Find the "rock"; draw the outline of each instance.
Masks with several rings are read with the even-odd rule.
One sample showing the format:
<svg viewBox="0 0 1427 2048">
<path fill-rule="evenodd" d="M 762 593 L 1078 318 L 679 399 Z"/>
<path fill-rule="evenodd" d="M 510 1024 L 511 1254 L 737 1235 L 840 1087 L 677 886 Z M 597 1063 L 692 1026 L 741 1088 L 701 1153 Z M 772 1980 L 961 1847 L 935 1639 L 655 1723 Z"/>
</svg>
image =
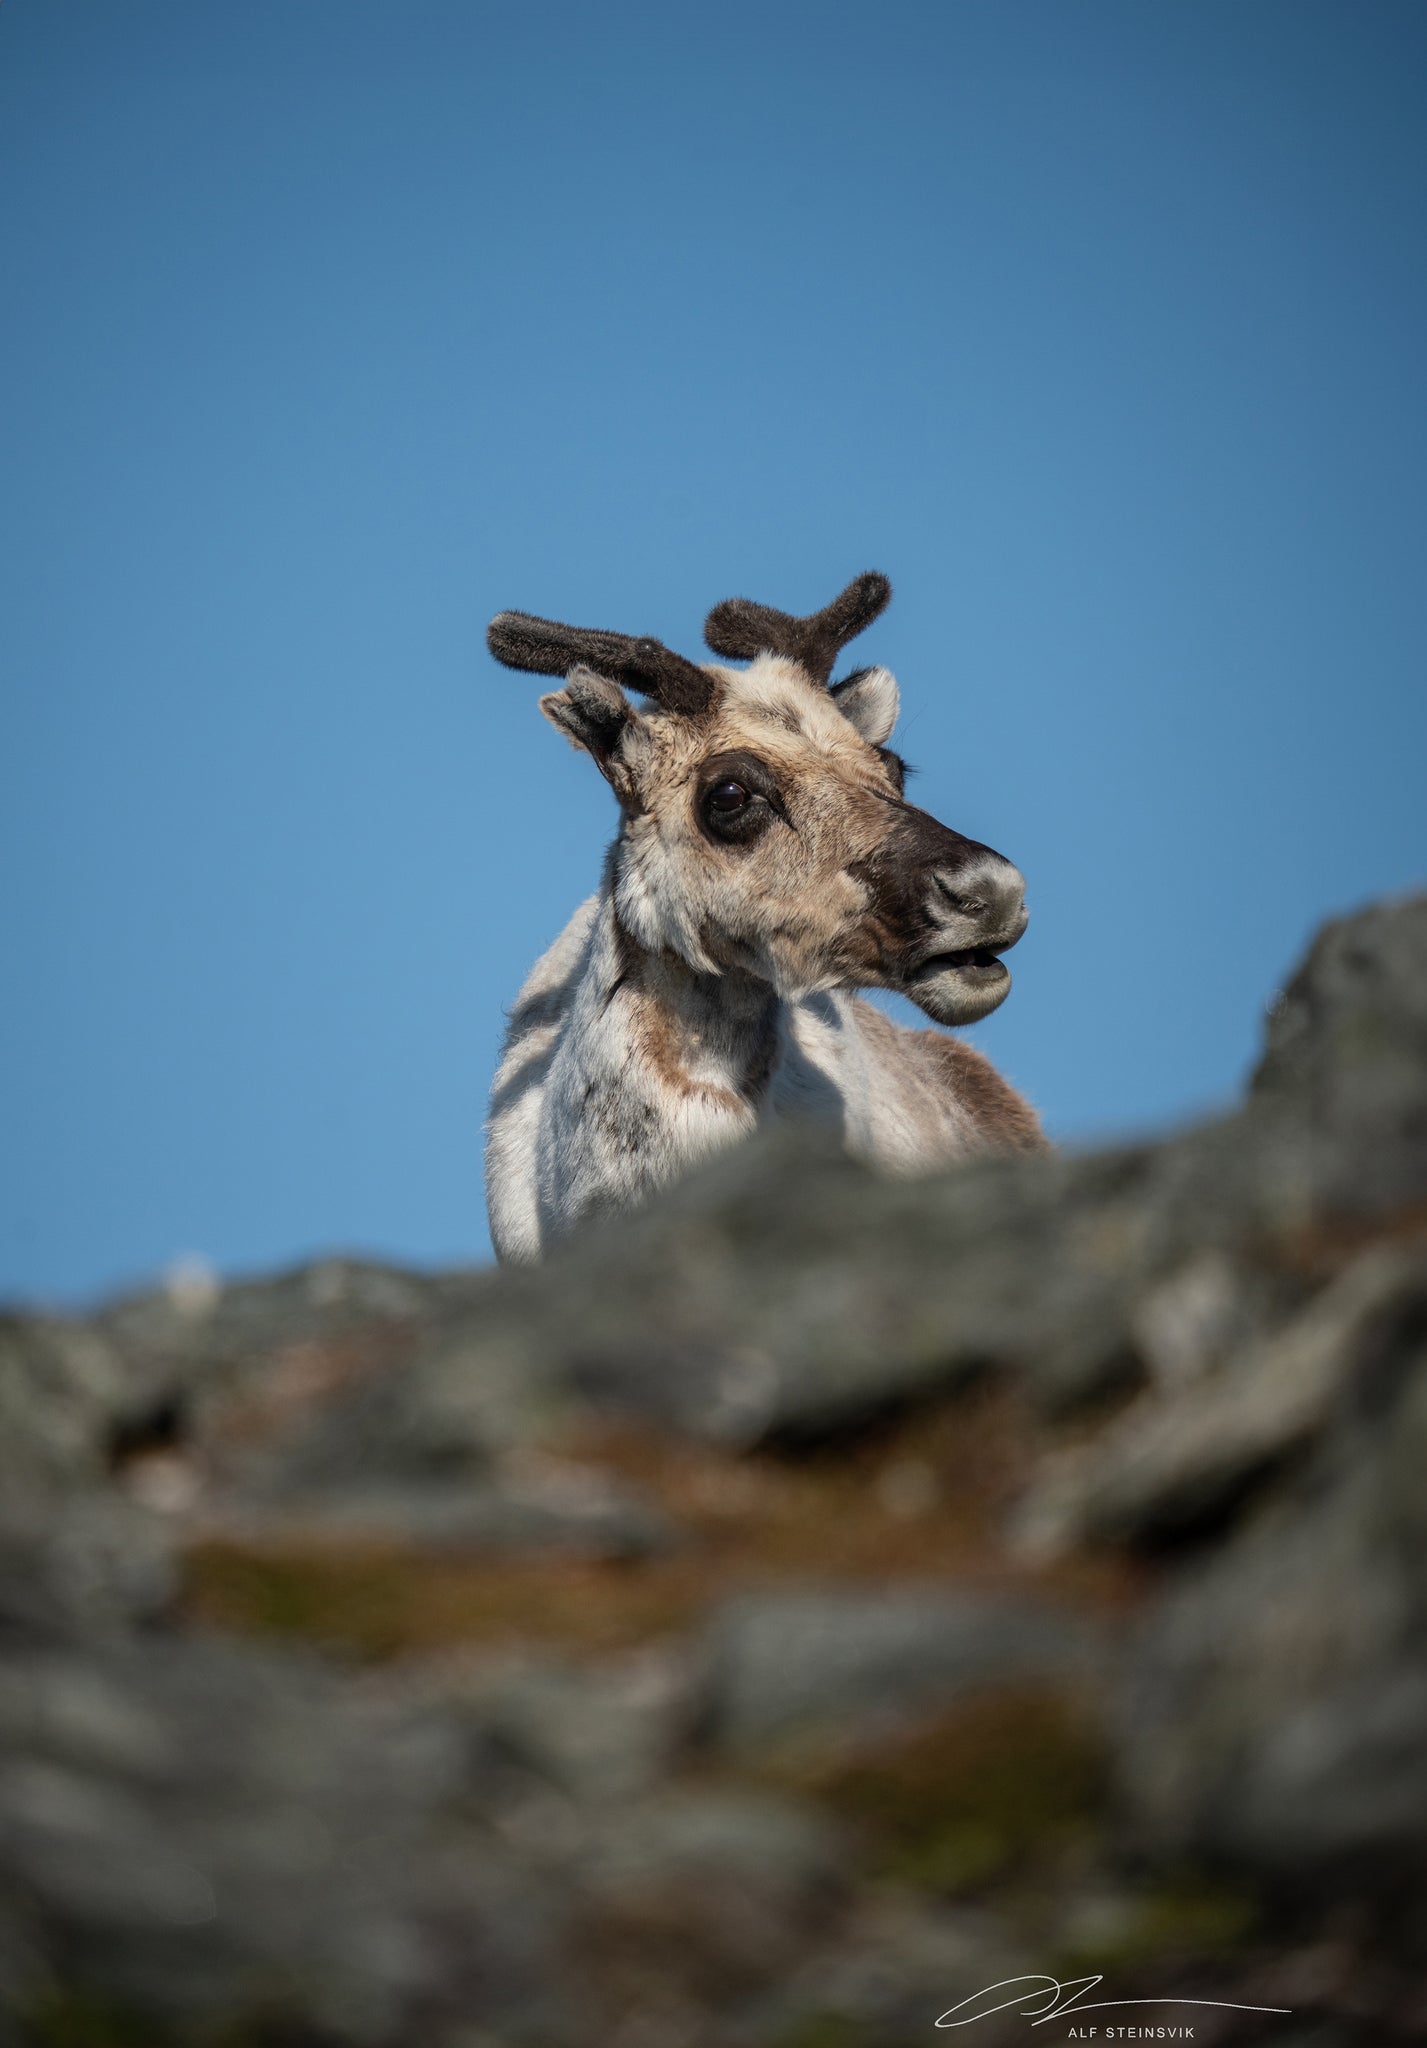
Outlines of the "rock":
<svg viewBox="0 0 1427 2048">
<path fill-rule="evenodd" d="M 629 1488 L 588 1467 L 548 1458 L 517 1476 L 427 1482 L 374 1480 L 316 1489 L 244 1489 L 207 1510 L 193 1534 L 241 1542 L 275 1545 L 394 1543 L 444 1552 L 493 1553 L 551 1553 L 610 1558 L 636 1558 L 667 1548 L 675 1537 L 668 1519 Z"/>
<path fill-rule="evenodd" d="M 621 1804 L 652 1786 L 671 1769 L 685 1739 L 690 1710 L 690 1676 L 685 1659 L 654 1648 L 600 1666 L 584 1667 L 550 1656 L 504 1663 L 481 1675 L 462 1698 L 484 1734 L 560 1794 L 596 1805 Z"/>
<path fill-rule="evenodd" d="M 1419 1544 L 1421 1458 L 1427 1450 L 1427 1325 L 1419 1293 L 1414 1316 L 1398 1323 L 1359 1390 L 1356 1411 L 1234 1539 L 1185 1569 L 1155 1606 L 1127 1662 L 1121 1707 L 1123 1798 L 1141 1836 L 1161 1852 L 1207 1856 L 1299 1893 L 1322 1898 L 1365 1889 L 1381 1900 L 1415 1896 L 1427 1826 L 1427 1753 L 1420 1736 L 1427 1695 L 1427 1555 Z"/>
<path fill-rule="evenodd" d="M 373 1262 L 332 1258 L 263 1279 L 223 1283 L 216 1276 L 180 1270 L 160 1289 L 124 1297 L 105 1308 L 95 1320 L 109 1341 L 126 1357 L 160 1362 L 185 1382 L 196 1364 L 202 1374 L 230 1375 L 302 1343 L 320 1343 L 379 1324 L 397 1329 L 424 1326 L 460 1309 L 481 1284 L 472 1275 L 420 1274 Z"/>
<path fill-rule="evenodd" d="M 107 1471 L 110 1441 L 125 1407 L 127 1380 L 122 1357 L 97 1329 L 57 1318 L 17 1315 L 0 1316 L 0 1495 L 11 1509 L 19 1502 L 47 1503 L 66 1489 L 100 1482 Z"/>
<path fill-rule="evenodd" d="M 685 2040 L 737 2038 L 760 2005 L 800 1963 L 832 1920 L 844 1888 L 842 1847 L 835 1831 L 815 1813 L 770 1794 L 692 1791 L 643 1802 L 602 1826 L 580 1864 L 577 1943 L 603 2038 Z M 720 2014 L 714 2030 L 707 2029 L 710 2008 Z"/>
<path fill-rule="evenodd" d="M 838 1929 L 836 1942 L 816 1952 L 776 1994 L 767 2023 L 768 2038 L 874 2044 L 910 2042 L 924 2038 L 948 2009 L 987 1986 L 1036 1969 L 1036 1959 L 1016 1945 L 1016 1938 L 999 1918 L 973 1909 L 937 1906 L 912 1896 L 885 1891 L 866 1903 Z M 993 2048 L 1024 2038 L 1024 2016 L 995 2016 L 977 2022 L 976 2039 Z"/>
<path fill-rule="evenodd" d="M 43 1513 L 25 1512 L 12 1503 L 0 1512 L 0 1650 L 17 1642 L 70 1641 L 81 1635 L 106 1636 L 161 1618 L 172 1605 L 179 1585 L 172 1533 L 153 1516 L 120 1500 L 97 1494 L 67 1501 Z"/>
<path fill-rule="evenodd" d="M 729 1604 L 712 1623 L 706 1654 L 708 1662 L 706 1734 L 712 1744 L 736 1751 L 778 1743 L 831 1728 L 856 1731 L 870 1723 L 897 1723 L 952 1703 L 972 1692 L 1047 1677 L 1066 1679 L 1082 1667 L 1094 1636 L 1071 1616 L 1013 1598 L 928 1587 L 886 1586 L 867 1593 L 848 1590 L 750 1594 Z"/>
<path fill-rule="evenodd" d="M 1173 1394 L 1212 1374 L 1292 1308 L 1296 1290 L 1243 1257 L 1231 1257 L 1220 1247 L 1192 1254 L 1162 1279 L 1152 1283 L 1134 1305 L 1129 1329 L 1136 1350 L 1145 1365 L 1150 1388 Z"/>
<path fill-rule="evenodd" d="M 746 1891 L 754 1890 L 766 1905 L 797 1906 L 836 1891 L 840 1861 L 837 1831 L 817 1813 L 768 1792 L 687 1791 L 634 1805 L 601 1827 L 581 1863 L 586 1894 L 610 1898 L 655 1892 L 692 1874 L 718 1873 Z"/>
<path fill-rule="evenodd" d="M 1251 1084 L 1255 1103 L 1287 1106 L 1362 1155 L 1358 1164 L 1378 1181 L 1377 1199 L 1408 1199 L 1421 1183 L 1412 1167 L 1412 1153 L 1427 1140 L 1427 1127 L 1422 1118 L 1422 1078 L 1427 1059 L 1427 895 L 1375 906 L 1325 925 L 1270 1016 L 1264 1052 Z M 1384 1158 L 1373 1157 L 1378 1139 L 1384 1141 Z"/>
<path fill-rule="evenodd" d="M 485 1275 L 476 1308 L 465 1307 L 408 1336 L 399 1371 L 375 1370 L 364 1374 L 314 1406 L 299 1428 L 286 1434 L 262 1472 L 289 1488 L 338 1486 L 378 1473 L 428 1482 L 443 1475 L 478 1475 L 510 1451 L 558 1433 L 573 1404 L 548 1349 L 521 1340 L 523 1317 L 535 1283 L 531 1275 L 519 1273 L 510 1277 Z"/>
<path fill-rule="evenodd" d="M 1350 1403 L 1405 1323 L 1427 1315 L 1427 1242 L 1376 1247 L 1361 1256 L 1295 1317 L 1224 1363 L 1211 1379 L 1176 1383 L 1163 1393 L 1149 1393 L 1077 1456 L 1049 1472 L 1021 1511 L 1022 1532 L 1033 1550 L 1057 1550 L 1082 1540 L 1158 1544 L 1194 1535 L 1234 1511 L 1253 1490 L 1314 1443 Z"/>
<path fill-rule="evenodd" d="M 141 1648 L 28 1657 L 9 1663 L 0 1682 L 0 1863 L 19 1914 L 24 1975 L 5 1988 L 11 2014 L 52 2008 L 56 1999 L 96 2000 L 113 2012 L 151 2014 L 155 2026 L 261 2025 L 279 1986 L 286 2024 L 357 2041 L 445 2037 L 464 1997 L 494 2020 L 547 2012 L 549 1915 L 518 1863 L 452 1820 L 464 1783 L 465 1755 L 452 1727 L 434 1721 L 386 1722 L 307 1662 L 199 1642 L 148 1643 Z"/>
<path fill-rule="evenodd" d="M 369 1263 L 334 1258 L 266 1280 L 194 1288 L 187 1280 L 116 1303 L 95 1319 L 94 1330 L 121 1361 L 128 1386 L 121 1450 L 140 1453 L 152 1442 L 182 1445 L 203 1480 L 234 1484 L 310 1463 L 314 1480 L 373 1471 L 385 1451 L 395 1472 L 408 1449 L 392 1409 L 405 1370 L 417 1364 L 437 1379 L 444 1358 L 452 1352 L 464 1411 L 484 1405 L 497 1420 L 493 1440 L 502 1444 L 521 1432 L 498 1427 L 504 1401 L 520 1410 L 526 1388 L 495 1389 L 496 1362 L 462 1365 L 461 1331 L 493 1285 L 490 1274 L 414 1274 Z M 476 1463 L 489 1446 L 483 1437 Z"/>
</svg>

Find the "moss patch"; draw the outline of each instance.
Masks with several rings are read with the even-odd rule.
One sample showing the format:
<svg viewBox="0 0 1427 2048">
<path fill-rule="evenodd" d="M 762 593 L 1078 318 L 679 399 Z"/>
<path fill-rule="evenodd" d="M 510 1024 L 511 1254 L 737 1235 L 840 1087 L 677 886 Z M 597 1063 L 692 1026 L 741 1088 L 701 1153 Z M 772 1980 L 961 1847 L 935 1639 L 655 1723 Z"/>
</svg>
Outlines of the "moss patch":
<svg viewBox="0 0 1427 2048">
<path fill-rule="evenodd" d="M 872 1845 L 874 1866 L 885 1876 L 942 1894 L 963 1894 L 1003 1877 L 1022 1864 L 1094 1831 L 1106 1783 L 1104 1750 L 1074 1703 L 1054 1693 L 1025 1691 L 982 1697 L 876 1751 L 805 1768 L 798 1774 L 799 1786 L 860 1828 Z"/>
<path fill-rule="evenodd" d="M 862 2021 L 850 2015 L 827 2011 L 810 2014 L 797 2021 L 789 2031 L 777 2037 L 774 2048 L 893 2048 L 884 2035 L 878 2034 L 875 2044 Z"/>
<path fill-rule="evenodd" d="M 37 2000 L 21 2020 L 21 2037 L 27 2048 L 169 2048 L 172 2036 L 149 2019 L 104 2002 L 69 1993 L 54 1993 Z"/>
<path fill-rule="evenodd" d="M 19 2040 L 25 2048 L 311 2048 L 314 2036 L 310 2026 L 285 2008 L 231 2015 L 214 2014 L 209 2020 L 187 2017 L 181 2025 L 84 1993 L 56 1990 L 39 1997 L 19 2018 Z"/>
<path fill-rule="evenodd" d="M 1060 1955 L 1055 1965 L 1058 1975 L 1162 1966 L 1186 1959 L 1217 1958 L 1243 1944 L 1254 1933 L 1260 1915 L 1256 1903 L 1247 1892 L 1191 1874 L 1159 1883 L 1140 1896 L 1122 1928 L 1100 1943 L 1082 1943 Z"/>
<path fill-rule="evenodd" d="M 186 1560 L 184 1611 L 196 1623 L 249 1633 L 297 1638 L 374 1660 L 466 1643 L 549 1642 L 588 1652 L 615 1650 L 656 1637 L 690 1621 L 698 1599 L 688 1571 L 650 1569 L 634 1563 L 554 1559 L 459 1560 L 386 1543 L 256 1545 L 212 1540 L 192 1548 Z"/>
</svg>

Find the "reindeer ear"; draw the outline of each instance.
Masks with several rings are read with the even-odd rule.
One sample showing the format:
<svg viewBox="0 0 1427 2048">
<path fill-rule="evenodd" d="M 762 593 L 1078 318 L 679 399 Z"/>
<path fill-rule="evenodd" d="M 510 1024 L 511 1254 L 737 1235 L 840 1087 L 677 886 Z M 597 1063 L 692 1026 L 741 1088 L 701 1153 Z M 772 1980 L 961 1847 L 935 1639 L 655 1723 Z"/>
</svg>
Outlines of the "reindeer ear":
<svg viewBox="0 0 1427 2048">
<path fill-rule="evenodd" d="M 611 775 L 610 761 L 635 712 L 619 686 L 581 664 L 571 669 L 563 689 L 540 697 L 540 711 L 578 747 L 590 753 L 603 774 Z"/>
<path fill-rule="evenodd" d="M 873 667 L 859 670 L 832 687 L 832 699 L 865 741 L 874 746 L 883 745 L 894 728 L 899 710 L 899 689 L 894 677 L 886 668 Z"/>
</svg>

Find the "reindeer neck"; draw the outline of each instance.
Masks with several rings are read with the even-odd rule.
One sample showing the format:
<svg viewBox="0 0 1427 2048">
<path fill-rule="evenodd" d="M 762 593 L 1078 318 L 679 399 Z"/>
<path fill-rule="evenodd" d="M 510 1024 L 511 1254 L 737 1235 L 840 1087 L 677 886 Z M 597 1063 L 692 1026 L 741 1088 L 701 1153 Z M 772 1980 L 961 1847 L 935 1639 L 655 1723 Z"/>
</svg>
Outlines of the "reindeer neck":
<svg viewBox="0 0 1427 2048">
<path fill-rule="evenodd" d="M 501 1256 L 533 1256 L 580 1219 L 627 1209 L 706 1155 L 745 1136 L 759 1120 L 782 1045 L 781 1006 L 772 989 L 745 976 L 699 974 L 672 953 L 651 951 L 634 940 L 617 917 L 612 861 L 598 895 L 541 963 L 517 1007 L 496 1093 L 509 1099 L 493 1112 L 488 1152 L 493 1228 Z"/>
<path fill-rule="evenodd" d="M 597 949 L 604 955 L 607 1013 L 618 1025 L 644 1081 L 676 1116 L 685 1115 L 693 1099 L 744 1120 L 756 1115 L 768 1086 L 779 1043 L 780 1001 L 768 984 L 740 972 L 702 973 L 671 951 L 646 949 L 620 922 L 611 891 L 603 891 L 599 913 L 607 943 Z"/>
</svg>

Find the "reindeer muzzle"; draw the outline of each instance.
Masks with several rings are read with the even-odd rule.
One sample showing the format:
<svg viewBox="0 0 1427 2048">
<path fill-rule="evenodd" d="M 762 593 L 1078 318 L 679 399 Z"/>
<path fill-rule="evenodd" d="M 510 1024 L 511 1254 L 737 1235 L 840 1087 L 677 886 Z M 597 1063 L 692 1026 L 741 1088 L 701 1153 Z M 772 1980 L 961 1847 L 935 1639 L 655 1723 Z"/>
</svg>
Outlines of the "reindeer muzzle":
<svg viewBox="0 0 1427 2048">
<path fill-rule="evenodd" d="M 992 849 L 966 838 L 909 805 L 893 839 L 864 873 L 872 886 L 878 922 L 884 935 L 886 980 L 942 1025 L 966 1025 L 989 1015 L 1008 994 L 1012 978 L 1001 956 L 1019 941 L 1028 924 L 1024 880 L 1018 868 Z"/>
<path fill-rule="evenodd" d="M 1000 955 L 1017 943 L 1028 925 L 1023 876 L 1011 863 L 988 848 L 974 846 L 974 859 L 949 871 L 939 868 L 932 877 L 938 926 L 921 958 L 910 968 L 904 992 L 938 1022 L 967 1025 L 991 1013 L 1008 995 L 1012 978 Z"/>
</svg>

